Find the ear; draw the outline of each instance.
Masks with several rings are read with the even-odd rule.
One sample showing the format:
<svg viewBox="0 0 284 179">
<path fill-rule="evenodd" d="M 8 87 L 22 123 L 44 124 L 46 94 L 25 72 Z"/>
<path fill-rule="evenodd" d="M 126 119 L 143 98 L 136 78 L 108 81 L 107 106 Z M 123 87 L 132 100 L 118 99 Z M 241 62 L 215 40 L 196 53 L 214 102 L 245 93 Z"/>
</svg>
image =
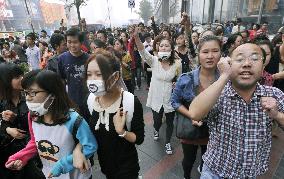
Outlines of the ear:
<svg viewBox="0 0 284 179">
<path fill-rule="evenodd" d="M 59 147 L 55 145 L 53 145 L 53 148 L 55 152 L 55 154 L 59 152 Z"/>
</svg>

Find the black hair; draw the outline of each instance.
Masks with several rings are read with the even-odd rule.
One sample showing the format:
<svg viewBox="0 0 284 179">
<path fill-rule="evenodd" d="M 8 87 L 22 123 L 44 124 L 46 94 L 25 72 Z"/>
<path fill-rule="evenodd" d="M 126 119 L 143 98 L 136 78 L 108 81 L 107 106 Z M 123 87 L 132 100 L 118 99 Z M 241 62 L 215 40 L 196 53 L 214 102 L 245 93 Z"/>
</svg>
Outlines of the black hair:
<svg viewBox="0 0 284 179">
<path fill-rule="evenodd" d="M 151 35 L 149 32 L 148 33 L 147 31 L 144 35 L 144 37 L 145 39 L 152 36 Z"/>
<path fill-rule="evenodd" d="M 271 54 L 271 58 L 273 54 L 273 47 L 271 42 L 267 39 L 257 39 L 260 37 L 258 37 L 254 39 L 252 43 L 253 43 L 259 46 L 263 45 L 267 45 L 269 47 Z M 264 51 L 265 52 L 265 56 L 264 56 L 266 59 L 266 52 Z M 260 49 L 265 50 L 263 48 Z"/>
<path fill-rule="evenodd" d="M 50 114 L 51 113 L 53 121 L 57 124 L 61 124 L 65 122 L 67 120 L 67 116 L 66 116 L 62 118 L 62 115 L 66 115 L 69 111 L 70 109 L 74 107 L 73 104 L 69 98 L 67 93 L 65 89 L 65 86 L 60 76 L 56 73 L 52 71 L 48 70 L 34 70 L 24 75 L 24 77 L 22 81 L 22 87 L 26 90 L 27 90 L 34 84 L 36 84 L 41 88 L 54 97 L 54 100 L 52 104 L 49 109 Z"/>
<path fill-rule="evenodd" d="M 98 48 L 106 48 L 106 44 L 100 40 L 98 39 L 94 39 L 94 41 L 90 43 L 94 43 L 97 47 Z"/>
<path fill-rule="evenodd" d="M 39 41 L 39 43 L 41 43 L 44 47 L 48 47 L 48 44 L 44 41 Z"/>
<path fill-rule="evenodd" d="M 62 41 L 65 41 L 65 37 L 61 34 L 56 33 L 52 34 L 52 35 L 50 39 L 50 43 L 53 49 L 56 50 L 57 47 L 59 47 Z"/>
<path fill-rule="evenodd" d="M 104 30 L 100 30 L 96 33 L 99 34 L 100 33 L 104 35 L 105 38 L 107 38 L 107 32 Z"/>
<path fill-rule="evenodd" d="M 271 42 L 273 46 L 274 47 L 278 46 L 276 45 L 279 44 L 284 43 L 283 41 L 282 43 L 282 33 L 277 33 L 273 38 Z"/>
<path fill-rule="evenodd" d="M 121 31 L 120 34 L 120 36 L 123 32 L 126 36 L 126 38 L 129 38 L 129 36 L 127 32 L 125 31 Z"/>
<path fill-rule="evenodd" d="M 126 48 L 124 43 L 122 39 L 118 38 L 114 39 L 114 45 L 117 40 L 122 46 L 124 52 L 125 50 L 126 52 Z"/>
<path fill-rule="evenodd" d="M 25 37 L 28 38 L 28 36 L 31 40 L 35 41 L 36 39 L 36 35 L 34 33 L 30 33 Z"/>
<path fill-rule="evenodd" d="M 11 63 L 1 63 L 0 66 L 0 99 L 3 100 L 11 100 L 12 98 L 12 93 L 13 91 L 12 84 L 11 84 L 13 79 L 24 75 L 24 73 L 20 67 L 15 64 Z"/>
<path fill-rule="evenodd" d="M 234 34 L 233 34 L 229 37 L 227 41 L 223 46 L 222 48 L 223 56 L 228 56 L 230 52 L 229 51 L 229 50 L 233 44 L 234 44 L 236 40 L 239 36 L 242 37 L 240 33 L 236 33 Z"/>
<path fill-rule="evenodd" d="M 173 65 L 175 61 L 176 57 L 175 58 L 175 53 L 174 44 L 172 40 L 166 37 L 162 37 L 160 41 L 160 43 L 164 40 L 166 40 L 170 43 L 171 47 L 171 55 L 168 60 L 170 63 L 169 65 Z M 161 61 L 161 59 L 158 60 Z"/>
<path fill-rule="evenodd" d="M 203 45 L 207 42 L 212 41 L 216 41 L 218 44 L 221 51 L 221 42 L 219 38 L 217 36 L 213 35 L 207 35 L 199 39 L 198 49 L 198 53 L 199 52 Z"/>
<path fill-rule="evenodd" d="M 44 30 L 41 30 L 41 32 L 45 33 L 46 34 L 48 33 Z"/>
<path fill-rule="evenodd" d="M 66 31 L 66 40 L 68 36 L 77 37 L 81 44 L 84 40 L 84 34 L 77 28 L 74 27 L 70 28 L 70 29 Z"/>
<path fill-rule="evenodd" d="M 121 68 L 119 59 L 112 53 L 109 52 L 109 51 L 102 49 L 98 49 L 94 54 L 90 56 L 86 63 L 85 67 L 85 71 L 84 76 L 87 81 L 87 72 L 89 63 L 95 60 L 96 60 L 101 72 L 103 80 L 105 83 L 106 90 L 109 90 L 109 85 L 110 85 L 108 80 L 113 73 L 115 72 L 119 72 L 120 75 L 120 70 Z"/>
</svg>

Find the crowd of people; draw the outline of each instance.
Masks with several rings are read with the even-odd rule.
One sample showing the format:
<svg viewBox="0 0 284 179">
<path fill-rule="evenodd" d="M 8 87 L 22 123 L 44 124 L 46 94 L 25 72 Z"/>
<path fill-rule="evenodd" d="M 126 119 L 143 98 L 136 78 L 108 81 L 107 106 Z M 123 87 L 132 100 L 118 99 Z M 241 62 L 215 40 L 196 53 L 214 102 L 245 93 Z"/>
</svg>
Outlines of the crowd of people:
<svg viewBox="0 0 284 179">
<path fill-rule="evenodd" d="M 239 19 L 234 25 L 228 24 L 213 27 L 209 26 L 200 33 L 194 29 L 187 14 L 183 13 L 180 24 L 156 24 L 154 17 L 151 17 L 151 26 L 146 26 L 142 23 L 125 28 L 103 29 L 96 31 L 86 31 L 86 21 L 81 22 L 80 28 L 61 29 L 56 31 L 49 37 L 44 29 L 39 37 L 33 33 L 28 33 L 23 43 L 17 36 L 1 40 L 0 86 L 0 152 L 0 178 L 45 178 L 58 177 L 63 179 L 72 178 L 95 178 L 92 168 L 94 154 L 97 154 L 102 173 L 109 179 L 127 178 L 132 179 L 138 178 L 140 169 L 136 145 L 142 145 L 145 136 L 142 104 L 134 94 L 142 88 L 141 82 L 144 76 L 148 94 L 146 106 L 151 108 L 153 116 L 153 140 L 159 140 L 164 113 L 166 126 L 165 141 L 165 152 L 169 155 L 174 153 L 171 143 L 174 129 L 174 121 L 185 119 L 191 122 L 183 130 L 192 132 L 189 137 L 179 137 L 184 155 L 182 162 L 185 179 L 190 179 L 199 146 L 202 154 L 199 170 L 202 179 L 241 178 L 255 178 L 267 171 L 271 147 L 272 136 L 277 137 L 276 129 L 284 127 L 284 27 L 280 28 L 272 40 L 268 38 L 268 23 L 253 24 L 250 30 L 243 26 Z"/>
</svg>

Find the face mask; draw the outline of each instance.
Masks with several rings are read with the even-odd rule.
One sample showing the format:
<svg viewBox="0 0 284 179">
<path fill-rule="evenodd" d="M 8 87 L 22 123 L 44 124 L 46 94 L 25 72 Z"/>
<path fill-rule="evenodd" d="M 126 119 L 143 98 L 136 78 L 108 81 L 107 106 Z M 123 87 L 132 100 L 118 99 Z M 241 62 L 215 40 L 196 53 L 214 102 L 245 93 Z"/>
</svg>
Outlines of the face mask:
<svg viewBox="0 0 284 179">
<path fill-rule="evenodd" d="M 87 86 L 90 92 L 92 93 L 96 96 L 102 96 L 106 94 L 106 90 L 105 88 L 104 81 L 102 80 L 87 80 Z"/>
<path fill-rule="evenodd" d="M 45 108 L 44 106 L 46 102 L 50 99 L 51 95 L 49 95 L 45 100 L 43 103 L 34 103 L 26 101 L 27 107 L 28 105 L 29 110 L 33 112 L 33 115 L 39 116 L 43 116 L 43 115 L 47 114 L 49 108 L 53 102 L 53 99 L 52 101 L 49 105 L 48 108 Z"/>
<path fill-rule="evenodd" d="M 158 52 L 158 58 L 162 60 L 166 60 L 169 59 L 170 55 L 171 57 L 171 51 L 169 52 Z"/>
</svg>

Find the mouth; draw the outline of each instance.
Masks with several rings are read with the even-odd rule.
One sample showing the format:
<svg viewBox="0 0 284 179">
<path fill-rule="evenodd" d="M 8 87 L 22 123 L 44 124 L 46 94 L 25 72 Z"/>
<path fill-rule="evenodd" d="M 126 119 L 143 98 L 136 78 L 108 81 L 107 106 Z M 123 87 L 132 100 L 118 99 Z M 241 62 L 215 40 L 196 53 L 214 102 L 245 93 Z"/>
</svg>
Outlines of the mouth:
<svg viewBox="0 0 284 179">
<path fill-rule="evenodd" d="M 241 78 L 246 79 L 250 78 L 250 77 L 254 74 L 249 71 L 244 71 L 239 74 Z"/>
<path fill-rule="evenodd" d="M 206 64 L 211 65 L 215 64 L 214 63 L 214 61 L 207 61 Z"/>
</svg>

